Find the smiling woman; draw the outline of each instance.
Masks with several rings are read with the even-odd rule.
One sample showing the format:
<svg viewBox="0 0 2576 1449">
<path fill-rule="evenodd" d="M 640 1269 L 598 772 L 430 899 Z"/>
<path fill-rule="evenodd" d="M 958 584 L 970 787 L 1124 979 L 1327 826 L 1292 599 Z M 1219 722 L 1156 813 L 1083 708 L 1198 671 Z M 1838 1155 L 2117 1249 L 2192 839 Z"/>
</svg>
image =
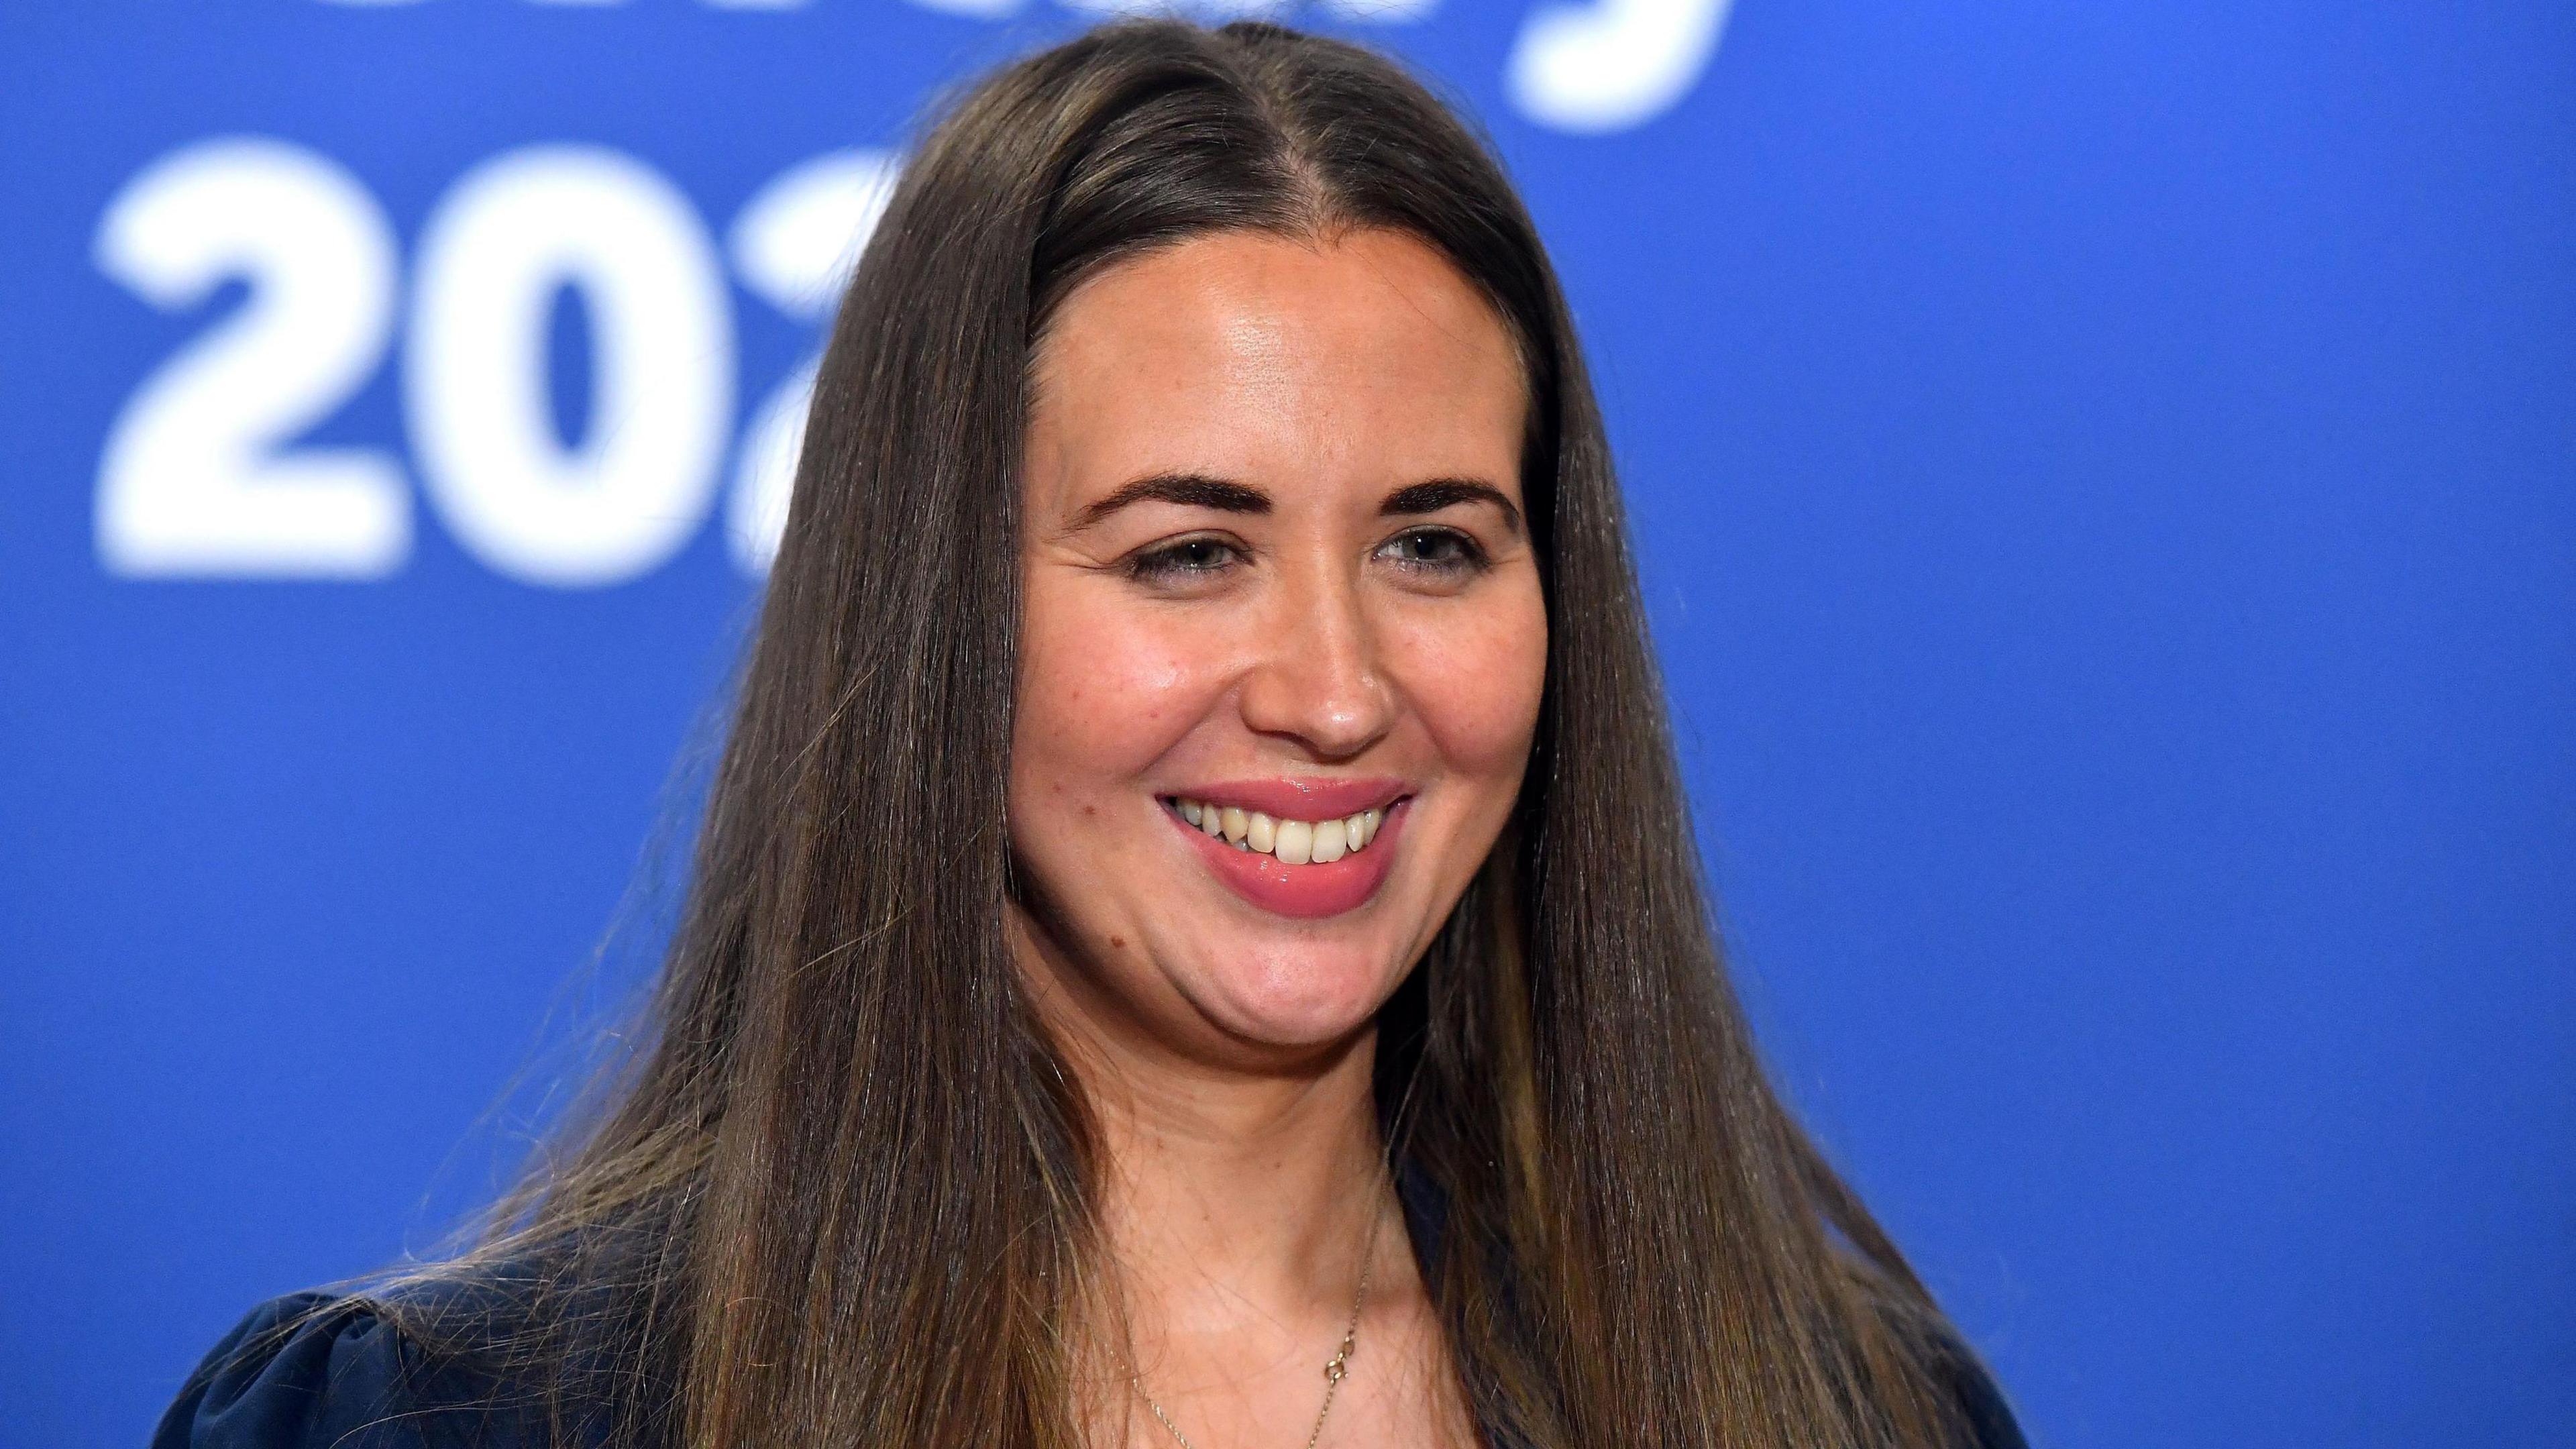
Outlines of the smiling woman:
<svg viewBox="0 0 2576 1449">
<path fill-rule="evenodd" d="M 700 843 L 687 909 L 629 1066 L 457 1258 L 341 1292 L 279 1299 L 218 1346 L 162 1423 L 162 1445 L 549 1444 L 824 1446 L 1454 1445 L 2017 1446 L 2001 1397 L 1891 1245 L 1770 1091 L 1716 953 L 1601 428 L 1563 301 L 1525 210 L 1459 120 L 1382 58 L 1271 25 L 1113 24 L 986 77 L 931 132 L 858 266 L 823 363 L 787 528 Z"/>
<path fill-rule="evenodd" d="M 1526 383 L 1504 322 L 1457 270 L 1408 232 L 1368 227 L 1308 238 L 1231 231 L 1182 242 L 1098 275 L 1070 292 L 1037 347 L 1023 490 L 1022 688 L 1011 792 L 1016 852 L 1047 909 L 1028 952 L 1058 984 L 1104 977 L 1153 1021 L 1155 1041 L 1223 1059 L 1289 1059 L 1358 1033 L 1421 956 L 1490 850 L 1519 792 L 1543 693 L 1548 629 L 1543 591 L 1518 502 Z"/>
</svg>

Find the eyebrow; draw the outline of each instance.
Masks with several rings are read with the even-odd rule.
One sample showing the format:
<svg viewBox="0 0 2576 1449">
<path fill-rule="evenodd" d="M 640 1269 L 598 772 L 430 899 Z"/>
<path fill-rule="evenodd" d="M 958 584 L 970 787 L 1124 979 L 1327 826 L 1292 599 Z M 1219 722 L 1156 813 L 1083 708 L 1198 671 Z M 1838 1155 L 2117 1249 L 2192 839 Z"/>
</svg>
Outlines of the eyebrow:
<svg viewBox="0 0 2576 1449">
<path fill-rule="evenodd" d="M 1498 489 L 1482 481 L 1463 478 L 1440 478 L 1413 484 L 1397 490 L 1385 499 L 1379 510 L 1381 516 L 1401 516 L 1433 513 L 1452 506 L 1478 502 L 1489 503 L 1499 510 L 1509 530 L 1517 536 L 1523 530 L 1519 509 Z"/>
<path fill-rule="evenodd" d="M 1162 473 L 1135 479 L 1076 512 L 1067 529 L 1068 533 L 1085 531 L 1121 509 L 1140 502 L 1156 501 L 1244 514 L 1268 514 L 1272 503 L 1264 492 L 1240 483 L 1195 473 Z"/>
<path fill-rule="evenodd" d="M 1270 497 L 1261 490 L 1235 481 L 1194 473 L 1160 473 L 1136 479 L 1077 511 L 1066 532 L 1083 532 L 1125 507 L 1142 502 L 1161 502 L 1242 514 L 1265 515 L 1273 511 Z M 1379 506 L 1380 516 L 1408 516 L 1428 514 L 1465 503 L 1489 503 L 1500 511 L 1508 528 L 1516 535 L 1523 529 L 1519 510 L 1497 487 L 1471 478 L 1437 478 L 1409 485 L 1390 493 Z"/>
</svg>

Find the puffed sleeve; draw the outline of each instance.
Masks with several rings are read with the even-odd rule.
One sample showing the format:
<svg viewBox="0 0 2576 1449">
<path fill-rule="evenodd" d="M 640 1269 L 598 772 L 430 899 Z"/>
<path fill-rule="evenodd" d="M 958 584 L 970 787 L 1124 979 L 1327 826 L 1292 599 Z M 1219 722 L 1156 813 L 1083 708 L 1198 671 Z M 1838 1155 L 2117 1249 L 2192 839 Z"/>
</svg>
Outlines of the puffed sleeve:
<svg viewBox="0 0 2576 1449">
<path fill-rule="evenodd" d="M 1999 1385 L 1971 1351 L 1953 1340 L 1939 1365 L 1943 1376 L 1957 1398 L 1973 1438 L 1969 1449 L 2028 1449 L 2027 1441 Z"/>
<path fill-rule="evenodd" d="M 506 1414 L 497 1413 L 488 1383 L 452 1369 L 431 1371 L 391 1322 L 362 1302 L 309 1291 L 276 1299 L 255 1309 L 210 1351 L 158 1424 L 151 1449 L 447 1449 L 536 1449 Z"/>
</svg>

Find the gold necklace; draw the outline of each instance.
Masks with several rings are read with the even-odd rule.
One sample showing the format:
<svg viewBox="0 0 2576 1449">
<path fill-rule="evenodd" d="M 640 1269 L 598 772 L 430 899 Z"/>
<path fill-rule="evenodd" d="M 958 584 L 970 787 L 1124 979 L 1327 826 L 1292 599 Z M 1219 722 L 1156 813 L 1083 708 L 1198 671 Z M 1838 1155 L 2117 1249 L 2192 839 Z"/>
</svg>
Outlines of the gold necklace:
<svg viewBox="0 0 2576 1449">
<path fill-rule="evenodd" d="M 1361 1270 L 1348 1322 L 1334 1354 L 1326 1361 L 1323 1370 L 1327 1383 L 1325 1395 L 1303 1449 L 1315 1449 L 1355 1348 L 1356 1327 L 1363 1307 L 1373 1261 L 1374 1242 L 1383 1213 L 1373 1213 L 1361 1256 Z M 1198 1449 L 1146 1389 L 1140 1372 L 1130 1365 L 1130 1384 L 1162 1426 L 1183 1449 Z"/>
</svg>

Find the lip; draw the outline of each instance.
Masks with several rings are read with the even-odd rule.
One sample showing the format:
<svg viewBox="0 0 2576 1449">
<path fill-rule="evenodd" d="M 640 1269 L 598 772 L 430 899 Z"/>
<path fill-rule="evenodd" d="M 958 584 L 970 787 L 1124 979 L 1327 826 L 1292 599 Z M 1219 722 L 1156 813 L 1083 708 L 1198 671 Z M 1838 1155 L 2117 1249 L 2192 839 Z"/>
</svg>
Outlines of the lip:
<svg viewBox="0 0 2576 1449">
<path fill-rule="evenodd" d="M 1365 848 L 1326 864 L 1288 865 L 1270 854 L 1237 848 L 1189 824 L 1163 797 L 1156 801 L 1158 811 L 1184 836 L 1218 879 L 1250 904 L 1274 914 L 1299 919 L 1319 919 L 1355 910 L 1372 898 L 1389 874 L 1413 798 L 1398 791 L 1384 797 L 1393 801 L 1377 833 Z M 1301 796 L 1304 808 L 1318 809 L 1330 819 L 1333 799 Z M 1235 804 L 1238 797 L 1192 795 L 1188 798 Z M 1344 814 L 1378 805 L 1356 805 Z"/>
<path fill-rule="evenodd" d="M 1276 818 L 1316 821 L 1346 817 L 1368 809 L 1385 808 L 1412 792 L 1408 782 L 1390 777 L 1360 778 L 1280 777 L 1219 782 L 1160 791 L 1163 798 L 1182 798 L 1264 812 Z"/>
</svg>

